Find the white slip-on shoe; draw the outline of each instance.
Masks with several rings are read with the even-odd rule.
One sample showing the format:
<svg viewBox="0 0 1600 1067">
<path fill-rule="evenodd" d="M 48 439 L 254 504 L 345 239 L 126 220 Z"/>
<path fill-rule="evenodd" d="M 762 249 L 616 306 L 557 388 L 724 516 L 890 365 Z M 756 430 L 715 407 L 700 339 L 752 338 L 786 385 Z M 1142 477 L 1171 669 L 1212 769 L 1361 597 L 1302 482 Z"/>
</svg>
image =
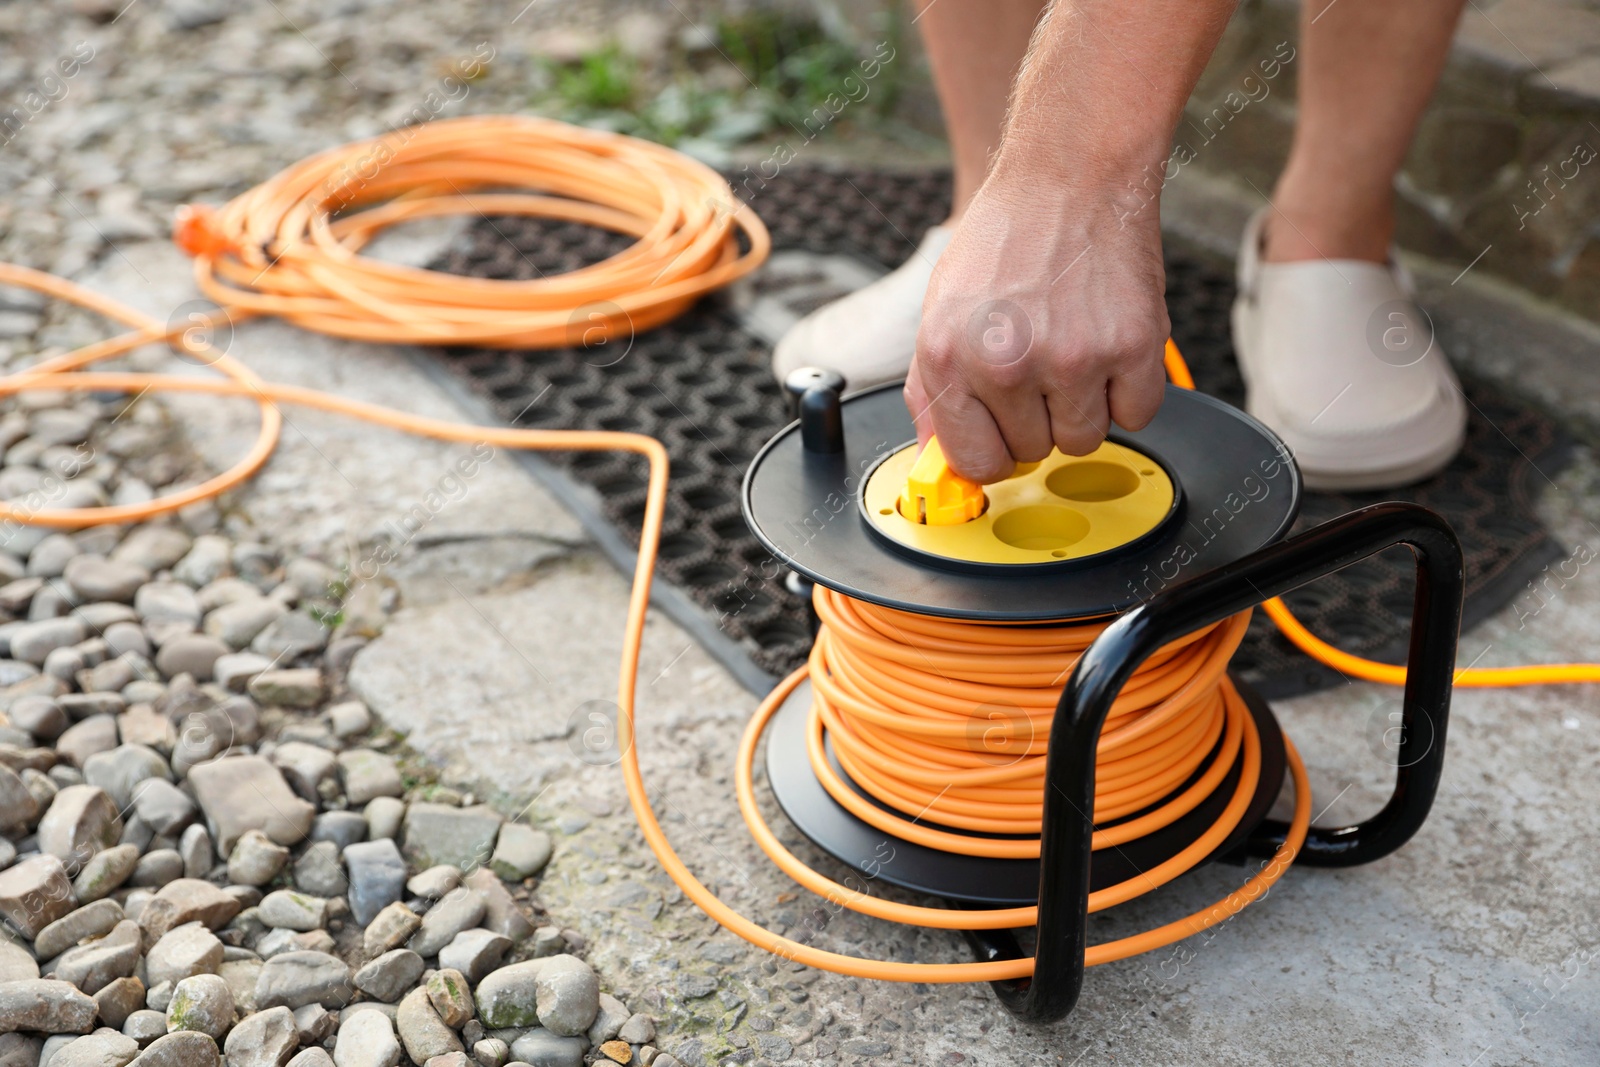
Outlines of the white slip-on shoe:
<svg viewBox="0 0 1600 1067">
<path fill-rule="evenodd" d="M 1263 208 L 1247 224 L 1238 262 L 1238 293 L 1232 311 L 1233 343 L 1247 388 L 1247 410 L 1281 436 L 1295 456 L 1308 488 L 1345 491 L 1393 488 L 1429 477 L 1447 465 L 1459 450 L 1465 437 L 1466 411 L 1459 383 L 1434 337 L 1431 322 L 1412 300 L 1409 281 L 1399 267 L 1355 260 L 1320 260 L 1268 264 L 1260 260 L 1261 228 L 1269 208 Z"/>
<path fill-rule="evenodd" d="M 897 269 L 849 295 L 813 311 L 787 331 L 774 349 L 772 364 L 775 377 L 782 383 L 790 372 L 801 367 L 820 367 L 841 373 L 852 391 L 905 378 L 913 357 L 923 302 L 934 266 L 954 233 L 949 227 L 936 226 L 928 231 L 915 253 Z"/>
</svg>

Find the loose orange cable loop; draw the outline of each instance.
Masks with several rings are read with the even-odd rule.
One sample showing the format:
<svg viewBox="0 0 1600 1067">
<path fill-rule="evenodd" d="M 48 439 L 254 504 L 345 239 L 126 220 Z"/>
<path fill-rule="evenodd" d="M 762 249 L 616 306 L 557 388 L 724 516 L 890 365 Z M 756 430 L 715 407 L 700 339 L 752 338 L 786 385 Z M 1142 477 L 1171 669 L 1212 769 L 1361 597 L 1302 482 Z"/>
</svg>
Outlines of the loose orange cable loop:
<svg viewBox="0 0 1600 1067">
<path fill-rule="evenodd" d="M 1406 667 L 1372 660 L 1342 651 L 1313 634 L 1291 611 L 1281 597 L 1274 597 L 1262 603 L 1263 610 L 1290 642 L 1312 658 L 1348 676 L 1387 685 L 1404 686 L 1406 678 Z M 1467 688 L 1504 688 L 1554 684 L 1600 683 L 1600 663 L 1568 663 L 1560 664 L 1460 668 L 1453 675 L 1453 686 Z M 1194 388 L 1193 379 L 1175 344 L 1169 338 L 1165 353 L 1165 366 L 1172 383 L 1183 388 Z"/>
</svg>

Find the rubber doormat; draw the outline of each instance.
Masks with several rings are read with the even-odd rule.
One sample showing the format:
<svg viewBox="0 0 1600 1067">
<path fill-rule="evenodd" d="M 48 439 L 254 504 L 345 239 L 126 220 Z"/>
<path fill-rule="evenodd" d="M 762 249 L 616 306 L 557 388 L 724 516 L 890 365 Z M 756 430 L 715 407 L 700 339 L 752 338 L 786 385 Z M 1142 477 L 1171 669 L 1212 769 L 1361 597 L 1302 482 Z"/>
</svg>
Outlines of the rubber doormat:
<svg viewBox="0 0 1600 1067">
<path fill-rule="evenodd" d="M 754 688 L 765 674 L 777 678 L 802 663 L 811 645 L 805 605 L 762 565 L 769 557 L 745 527 L 737 499 L 745 467 L 764 442 L 788 421 L 785 399 L 766 368 L 772 341 L 792 319 L 904 261 L 927 228 L 944 217 L 948 175 L 790 167 L 749 199 L 773 233 L 775 253 L 768 267 L 730 296 L 713 297 L 674 323 L 636 337 L 625 357 L 606 349 L 526 351 L 438 349 L 438 361 L 506 423 L 547 428 L 632 430 L 661 438 L 672 456 L 673 476 L 661 549 L 660 579 L 682 590 L 720 635 L 721 655 L 748 657 L 739 674 Z M 1465 625 L 1470 626 L 1510 603 L 1562 550 L 1536 518 L 1536 485 L 1567 461 L 1566 440 L 1544 415 L 1468 381 L 1465 387 L 1473 409 L 1465 451 L 1439 477 L 1406 490 L 1373 494 L 1307 493 L 1300 528 L 1382 499 L 1409 499 L 1445 514 L 1464 543 L 1468 580 Z M 1289 595 L 1289 605 L 1315 632 L 1350 652 L 1390 662 L 1404 662 L 1412 593 L 1411 556 L 1399 548 Z M 516 217 L 482 220 L 434 269 L 484 277 L 526 279 L 578 269 L 623 249 L 628 239 L 586 227 Z M 1203 391 L 1241 403 L 1243 392 L 1229 341 L 1230 271 L 1169 248 L 1168 299 L 1174 334 Z M 548 458 L 599 495 L 586 521 L 606 523 L 634 543 L 645 500 L 643 462 L 609 455 L 551 453 Z M 1341 683 L 1343 678 L 1299 653 L 1259 613 L 1234 663 L 1268 698 L 1299 694 Z"/>
</svg>

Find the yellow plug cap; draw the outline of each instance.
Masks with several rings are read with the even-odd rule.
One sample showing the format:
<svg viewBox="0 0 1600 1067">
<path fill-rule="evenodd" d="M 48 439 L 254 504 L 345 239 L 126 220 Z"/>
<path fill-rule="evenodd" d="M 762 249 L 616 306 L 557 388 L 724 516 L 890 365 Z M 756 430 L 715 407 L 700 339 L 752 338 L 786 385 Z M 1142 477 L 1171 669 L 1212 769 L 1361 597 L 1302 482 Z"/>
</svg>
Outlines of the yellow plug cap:
<svg viewBox="0 0 1600 1067">
<path fill-rule="evenodd" d="M 915 461 L 899 500 L 899 510 L 904 517 L 919 524 L 945 526 L 969 522 L 984 513 L 986 500 L 981 486 L 955 473 L 949 467 L 936 437 L 930 439 Z"/>
</svg>

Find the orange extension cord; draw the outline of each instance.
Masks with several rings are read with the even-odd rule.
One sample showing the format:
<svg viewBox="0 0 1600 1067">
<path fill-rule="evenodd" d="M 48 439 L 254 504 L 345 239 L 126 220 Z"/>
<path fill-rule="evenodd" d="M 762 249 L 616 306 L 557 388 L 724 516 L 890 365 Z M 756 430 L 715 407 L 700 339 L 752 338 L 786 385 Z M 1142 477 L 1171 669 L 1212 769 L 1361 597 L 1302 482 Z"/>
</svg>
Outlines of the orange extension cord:
<svg viewBox="0 0 1600 1067">
<path fill-rule="evenodd" d="M 338 336 L 396 342 L 520 346 L 592 343 L 665 321 L 703 294 L 757 267 L 769 248 L 765 229 L 712 171 L 657 146 L 533 118 L 458 119 L 320 153 L 216 211 L 196 209 L 182 217 L 176 238 L 196 259 L 196 283 L 224 308 L 217 321 L 271 314 Z M 817 606 L 827 623 L 809 665 L 785 679 L 759 706 L 741 741 L 736 772 L 738 801 L 757 843 L 796 881 L 843 907 L 898 922 L 948 930 L 1031 926 L 1037 909 L 952 910 L 901 905 L 865 895 L 808 869 L 784 849 L 757 810 L 752 767 L 766 720 L 809 674 L 819 695 L 812 727 L 813 749 L 825 724 L 851 770 L 907 810 L 930 800 L 939 824 L 976 832 L 996 827 L 1037 832 L 1040 762 L 1058 687 L 1098 627 L 1084 622 L 1033 628 L 956 623 L 878 608 L 818 589 Z M 709 915 L 752 944 L 810 965 L 855 976 L 900 981 L 962 982 L 1024 977 L 1032 960 L 912 965 L 820 951 L 764 929 L 724 904 L 678 858 L 654 814 L 640 772 L 634 738 L 638 663 L 667 490 L 668 457 L 660 441 L 633 433 L 492 428 L 433 419 L 261 378 L 186 323 L 170 325 L 61 278 L 0 263 L 0 281 L 94 310 L 132 330 L 0 379 L 0 397 L 30 390 L 199 393 L 249 398 L 262 411 L 258 439 L 233 467 L 199 485 L 139 505 L 41 510 L 0 502 L 0 519 L 64 528 L 142 521 L 220 494 L 247 481 L 271 455 L 283 424 L 278 403 L 308 406 L 429 438 L 537 450 L 624 451 L 646 458 L 650 475 L 618 679 L 619 736 L 625 785 L 644 836 L 669 876 Z M 1175 642 L 1147 662 L 1117 701 L 1097 753 L 1096 821 L 1136 811 L 1163 795 L 1161 782 L 1180 783 L 1221 736 L 1218 778 L 1236 761 L 1242 768 L 1240 789 L 1216 826 L 1181 855 L 1133 880 L 1091 895 L 1095 911 L 1156 887 L 1202 859 L 1236 825 L 1259 773 L 1260 741 L 1224 671 L 1246 623 L 1243 615 Z M 382 228 L 407 219 L 479 211 L 572 219 L 637 236 L 632 249 L 584 271 L 532 282 L 492 282 L 376 263 L 358 252 Z M 1273 860 L 1217 905 L 1143 934 L 1090 948 L 1088 963 L 1101 963 L 1172 943 L 1224 920 L 1264 893 L 1292 861 L 1309 825 L 1310 799 L 1304 767 L 1285 738 L 1296 793 L 1291 833 Z M 167 343 L 204 359 L 222 379 L 82 370 L 150 343 Z M 1266 608 L 1296 645 L 1346 674 L 1400 685 L 1405 669 L 1351 657 L 1318 641 L 1274 600 Z M 1600 664 L 1459 671 L 1457 685 L 1513 685 L 1600 680 Z M 1095 847 L 1108 847 L 1178 817 L 1191 789 L 1148 816 L 1095 831 Z M 995 847 L 956 833 L 922 840 L 958 850 Z M 1169 344 L 1166 364 L 1175 383 L 1193 387 L 1177 350 Z M 980 694 L 991 707 L 973 744 L 970 708 Z M 895 819 L 889 832 L 908 838 L 938 832 Z M 484 186 L 532 188 L 556 196 L 481 192 Z"/>
</svg>

